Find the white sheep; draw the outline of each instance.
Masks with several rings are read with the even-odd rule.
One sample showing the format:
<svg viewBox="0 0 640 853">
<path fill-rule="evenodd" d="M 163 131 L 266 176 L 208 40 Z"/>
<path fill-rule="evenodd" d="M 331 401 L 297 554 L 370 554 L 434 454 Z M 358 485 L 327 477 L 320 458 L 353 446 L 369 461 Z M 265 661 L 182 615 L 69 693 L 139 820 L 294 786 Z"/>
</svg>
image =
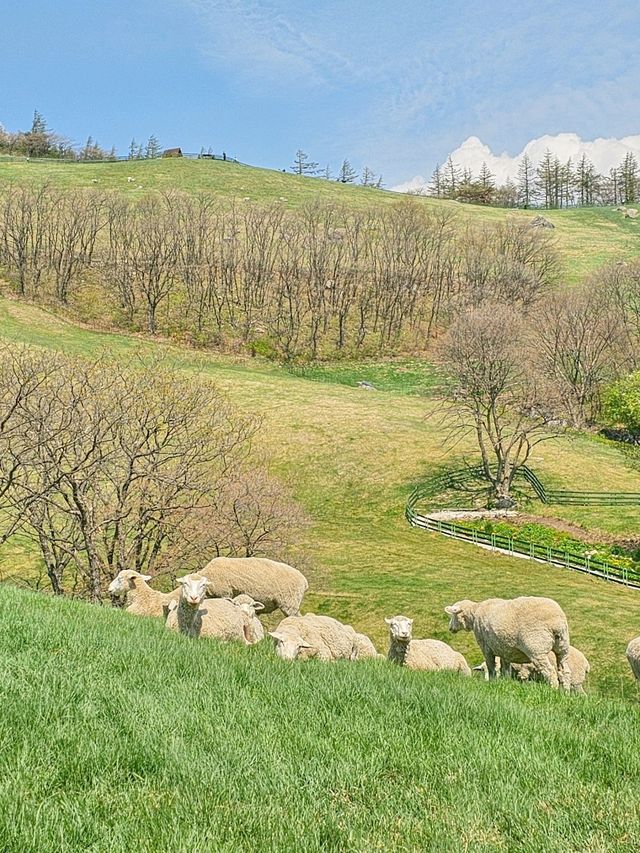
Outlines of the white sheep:
<svg viewBox="0 0 640 853">
<path fill-rule="evenodd" d="M 344 624 L 331 617 L 306 613 L 304 616 L 290 616 L 281 621 L 276 630 L 268 633 L 276 641 L 276 652 L 280 658 L 287 660 L 315 658 L 324 661 L 343 659 L 354 660 L 357 654 L 355 637 L 356 633 L 352 627 Z"/>
<path fill-rule="evenodd" d="M 445 608 L 445 612 L 450 616 L 449 631 L 456 632 L 462 630 L 473 631 L 486 663 L 489 679 L 496 678 L 496 657 L 501 657 L 503 675 L 510 675 L 509 666 L 513 663 L 532 663 L 545 682 L 555 687 L 560 683 L 565 690 L 570 690 L 570 671 L 568 663 L 569 643 L 569 630 L 566 616 L 558 604 L 553 599 L 538 597 L 521 597 L 510 600 L 490 599 L 480 602 L 463 600 Z M 555 665 L 551 663 L 548 656 L 551 651 L 554 655 Z"/>
<path fill-rule="evenodd" d="M 418 670 L 431 671 L 451 670 L 467 676 L 471 676 L 471 671 L 463 655 L 453 649 L 447 644 L 441 641 L 433 639 L 412 639 L 412 632 L 413 620 L 403 615 L 385 618 L 385 622 L 389 626 L 390 638 L 390 644 L 387 659 L 394 663 Z"/>
<path fill-rule="evenodd" d="M 179 600 L 170 604 L 166 624 L 167 629 L 195 638 L 203 637 L 231 641 L 240 641 L 251 645 L 251 626 L 249 617 L 241 608 L 228 599 L 205 599 L 208 580 L 196 573 L 178 579 L 181 586 L 181 594 Z"/>
<path fill-rule="evenodd" d="M 134 182 L 134 178 L 130 176 L 127 177 L 127 181 L 128 183 L 132 183 Z"/>
<path fill-rule="evenodd" d="M 257 616 L 257 612 L 264 610 L 264 605 L 260 602 L 255 601 L 248 595 L 242 594 L 232 599 L 232 602 L 246 614 L 249 620 L 249 626 L 247 636 L 250 643 L 254 644 L 264 639 L 265 635 L 264 627 Z"/>
<path fill-rule="evenodd" d="M 373 658 L 381 658 L 385 656 L 379 654 L 370 638 L 364 634 L 356 632 L 354 635 L 354 652 L 353 659 L 358 660 Z"/>
<path fill-rule="evenodd" d="M 590 670 L 590 663 L 584 654 L 574 646 L 570 646 L 569 650 L 568 661 L 571 676 L 570 681 L 571 692 L 585 695 L 584 685 Z M 516 680 L 523 681 L 540 681 L 544 680 L 532 663 L 512 663 L 509 667 L 511 677 Z M 489 677 L 486 662 L 474 667 L 472 671 L 482 673 L 487 681 Z M 496 658 L 496 672 L 500 673 L 501 667 L 500 658 Z M 555 666 L 555 658 L 552 652 L 548 656 L 551 665 Z"/>
<path fill-rule="evenodd" d="M 302 600 L 309 584 L 303 574 L 291 566 L 265 558 L 249 557 L 240 558 L 216 557 L 198 573 L 209 579 L 208 595 L 218 598 L 231 598 L 244 593 L 263 604 L 265 614 L 279 609 L 287 616 L 299 615 Z"/>
<path fill-rule="evenodd" d="M 636 637 L 629 642 L 626 651 L 626 656 L 635 679 L 640 680 L 640 637 Z"/>
<path fill-rule="evenodd" d="M 158 617 L 167 615 L 169 604 L 173 601 L 177 601 L 180 596 L 180 587 L 170 593 L 165 593 L 154 590 L 147 584 L 153 576 L 142 574 L 134 570 L 121 570 L 108 587 L 108 593 L 115 597 L 125 597 L 125 607 L 126 611 L 137 615 Z"/>
<path fill-rule="evenodd" d="M 568 663 L 570 674 L 570 690 L 575 693 L 585 695 L 584 685 L 590 670 L 590 663 L 584 654 L 573 646 L 569 646 Z M 532 663 L 511 663 L 512 677 L 522 681 L 538 681 L 545 680 Z M 551 667 L 555 665 L 554 655 L 551 651 L 548 656 Z"/>
</svg>

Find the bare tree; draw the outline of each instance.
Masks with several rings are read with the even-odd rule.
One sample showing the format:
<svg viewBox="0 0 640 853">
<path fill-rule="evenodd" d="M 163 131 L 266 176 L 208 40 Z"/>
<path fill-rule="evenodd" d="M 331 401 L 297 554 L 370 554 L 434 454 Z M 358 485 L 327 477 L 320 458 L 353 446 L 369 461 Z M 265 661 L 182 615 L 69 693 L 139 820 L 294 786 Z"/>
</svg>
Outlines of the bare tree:
<svg viewBox="0 0 640 853">
<path fill-rule="evenodd" d="M 509 307 L 501 305 L 485 305 L 461 315 L 452 326 L 443 342 L 442 351 L 446 367 L 453 380 L 446 397 L 445 411 L 453 439 L 473 435 L 480 454 L 484 475 L 490 486 L 493 503 L 500 508 L 513 505 L 512 488 L 514 477 L 526 462 L 534 446 L 552 435 L 548 417 L 540 400 L 536 381 L 526 357 L 524 328 L 519 316 Z"/>
</svg>

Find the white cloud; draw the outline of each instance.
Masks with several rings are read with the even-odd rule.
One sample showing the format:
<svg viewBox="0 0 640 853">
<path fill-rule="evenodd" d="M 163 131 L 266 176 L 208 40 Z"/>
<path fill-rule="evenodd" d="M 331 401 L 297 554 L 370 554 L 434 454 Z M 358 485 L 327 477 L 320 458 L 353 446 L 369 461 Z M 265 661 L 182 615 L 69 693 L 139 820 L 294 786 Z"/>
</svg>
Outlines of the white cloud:
<svg viewBox="0 0 640 853">
<path fill-rule="evenodd" d="M 449 155 L 458 166 L 469 169 L 476 175 L 484 162 L 495 175 L 499 184 L 510 178 L 514 180 L 517 176 L 519 162 L 526 153 L 536 165 L 541 160 L 548 148 L 564 163 L 570 158 L 575 163 L 585 154 L 593 163 L 598 172 L 607 173 L 610 169 L 619 165 L 627 153 L 632 152 L 640 161 L 640 134 L 619 138 L 598 138 L 591 141 L 583 140 L 576 133 L 560 133 L 556 135 L 545 135 L 529 141 L 517 155 L 512 156 L 505 152 L 496 154 L 476 136 L 471 136 Z M 396 192 L 414 192 L 427 187 L 428 182 L 422 175 L 418 175 L 392 188 Z"/>
</svg>

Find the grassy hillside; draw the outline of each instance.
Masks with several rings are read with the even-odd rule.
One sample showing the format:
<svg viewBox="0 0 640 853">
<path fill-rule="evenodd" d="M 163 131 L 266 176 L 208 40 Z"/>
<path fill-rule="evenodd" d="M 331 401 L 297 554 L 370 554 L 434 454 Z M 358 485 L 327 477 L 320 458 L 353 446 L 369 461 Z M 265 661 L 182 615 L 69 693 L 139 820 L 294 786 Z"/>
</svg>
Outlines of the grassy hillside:
<svg viewBox="0 0 640 853">
<path fill-rule="evenodd" d="M 0 588 L 0 702 L 0 828 L 2 849 L 19 853 L 195 851 L 281 853 L 303 851 L 535 851 L 634 851 L 640 843 L 640 752 L 637 747 L 640 711 L 624 702 L 566 697 L 540 687 L 410 672 L 379 661 L 356 664 L 283 663 L 266 643 L 250 649 L 170 635 L 160 622 L 5 588 Z"/>
<path fill-rule="evenodd" d="M 185 372 L 200 371 L 225 388 L 238 405 L 262 415 L 261 442 L 272 470 L 292 483 L 296 497 L 314 520 L 300 548 L 312 581 L 306 607 L 350 622 L 370 634 L 382 649 L 388 643 L 383 617 L 400 612 L 415 617 L 416 636 L 431 636 L 450 641 L 443 606 L 461 598 L 539 594 L 555 597 L 569 613 L 573 641 L 593 661 L 592 690 L 614 696 L 637 697 L 624 655 L 627 641 L 640 633 L 639 592 L 548 566 L 494 554 L 408 527 L 403 517 L 404 502 L 411 486 L 448 458 L 433 399 L 406 393 L 427 387 L 434 377 L 430 368 L 421 376 L 416 364 L 403 362 L 352 368 L 351 380 L 382 375 L 382 390 L 372 392 L 345 385 L 345 368 L 325 368 L 309 380 L 257 359 L 236 360 L 167 348 L 167 352 Z M 565 438 L 541 447 L 531 464 L 547 481 L 578 488 L 639 490 L 640 474 L 624 466 L 624 458 L 615 446 L 585 437 Z M 106 348 L 121 356 L 142 344 L 136 338 L 98 333 L 76 327 L 29 305 L 5 300 L 0 303 L 0 334 L 6 339 L 82 353 L 94 353 Z M 562 515 L 603 531 L 633 531 L 640 528 L 640 508 L 565 508 Z M 34 563 L 36 556 L 17 541 L 0 550 L 0 572 L 5 577 Z M 455 637 L 454 644 L 475 664 L 481 657 L 469 635 Z"/>
<path fill-rule="evenodd" d="M 116 190 L 135 198 L 148 191 L 177 189 L 188 192 L 205 192 L 240 201 L 247 198 L 254 202 L 277 202 L 296 207 L 318 198 L 355 208 L 396 203 L 401 197 L 394 193 L 299 176 L 225 162 L 202 160 L 159 159 L 150 161 L 131 161 L 111 163 L 29 162 L 22 160 L 0 161 L 0 185 L 23 182 L 48 183 L 62 187 L 82 186 Z M 640 221 L 623 220 L 619 212 L 603 208 L 588 208 L 579 210 L 548 211 L 543 213 L 556 227 L 556 235 L 563 259 L 563 275 L 568 282 L 574 282 L 599 265 L 618 258 L 629 258 L 638 254 L 640 238 Z M 536 213 L 529 211 L 509 211 L 420 198 L 419 203 L 438 209 L 450 209 L 460 217 L 479 222 L 501 221 L 506 215 L 531 219 Z M 127 177 L 135 178 L 130 184 Z"/>
</svg>

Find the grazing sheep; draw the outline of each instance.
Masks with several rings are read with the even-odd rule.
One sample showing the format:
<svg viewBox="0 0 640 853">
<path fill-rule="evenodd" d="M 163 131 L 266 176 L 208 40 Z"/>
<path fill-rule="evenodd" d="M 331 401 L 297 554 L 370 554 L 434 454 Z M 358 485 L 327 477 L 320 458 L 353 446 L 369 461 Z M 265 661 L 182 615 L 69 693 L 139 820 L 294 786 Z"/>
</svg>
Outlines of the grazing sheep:
<svg viewBox="0 0 640 853">
<path fill-rule="evenodd" d="M 380 658 L 385 657 L 378 653 L 370 638 L 364 634 L 356 632 L 354 636 L 354 658 L 352 659 L 358 660 L 370 658 Z"/>
<path fill-rule="evenodd" d="M 570 690 L 570 672 L 568 663 L 569 643 L 569 631 L 566 616 L 558 604 L 551 599 L 539 597 L 520 597 L 511 600 L 497 599 L 488 599 L 482 602 L 463 600 L 445 608 L 445 612 L 450 616 L 449 630 L 455 633 L 461 630 L 473 631 L 486 662 L 489 679 L 496 678 L 496 657 L 501 657 L 503 675 L 509 675 L 510 663 L 532 663 L 545 682 L 557 688 L 559 682 L 566 691 Z M 551 651 L 554 655 L 555 665 L 551 663 L 548 656 Z"/>
<path fill-rule="evenodd" d="M 247 636 L 250 643 L 254 644 L 264 639 L 265 634 L 264 627 L 257 616 L 257 612 L 264 610 L 264 605 L 260 602 L 255 601 L 248 595 L 242 594 L 232 599 L 233 603 L 243 611 L 247 616 L 249 620 L 249 626 Z"/>
<path fill-rule="evenodd" d="M 291 566 L 265 558 L 249 557 L 239 558 L 217 557 L 198 573 L 209 580 L 209 595 L 216 598 L 231 598 L 244 593 L 263 604 L 265 614 L 279 609 L 287 616 L 296 616 L 300 614 L 301 603 L 309 584 L 303 574 Z"/>
<path fill-rule="evenodd" d="M 142 574 L 133 570 L 121 570 L 108 587 L 109 594 L 116 597 L 125 597 L 125 611 L 138 615 L 159 617 L 166 616 L 170 602 L 177 601 L 180 595 L 180 587 L 170 593 L 162 593 L 151 588 L 147 582 L 151 580 L 152 576 Z"/>
<path fill-rule="evenodd" d="M 635 679 L 640 680 L 640 637 L 636 637 L 635 639 L 631 640 L 626 649 L 626 656 Z"/>
<path fill-rule="evenodd" d="M 388 655 L 388 661 L 416 670 L 433 671 L 449 670 L 459 672 L 466 676 L 471 676 L 471 671 L 464 657 L 444 642 L 433 639 L 412 639 L 412 630 L 413 620 L 402 615 L 384 619 L 390 630 L 390 645 Z"/>
<path fill-rule="evenodd" d="M 128 183 L 132 183 L 134 182 L 134 178 L 130 176 L 126 178 Z"/>
<path fill-rule="evenodd" d="M 332 617 L 309 614 L 302 616 L 290 616 L 281 621 L 276 630 L 268 633 L 276 642 L 276 652 L 283 660 L 293 660 L 299 657 L 303 659 L 314 657 L 323 661 L 342 659 L 354 660 L 356 656 L 356 633 L 352 627 L 341 623 Z"/>
<path fill-rule="evenodd" d="M 169 608 L 169 613 L 165 624 L 168 629 L 194 638 L 203 637 L 231 641 L 240 641 L 250 645 L 251 627 L 249 617 L 241 608 L 228 599 L 205 599 L 208 582 L 206 578 L 194 573 L 179 579 L 181 586 L 181 594 L 178 602 L 172 602 Z"/>
</svg>

